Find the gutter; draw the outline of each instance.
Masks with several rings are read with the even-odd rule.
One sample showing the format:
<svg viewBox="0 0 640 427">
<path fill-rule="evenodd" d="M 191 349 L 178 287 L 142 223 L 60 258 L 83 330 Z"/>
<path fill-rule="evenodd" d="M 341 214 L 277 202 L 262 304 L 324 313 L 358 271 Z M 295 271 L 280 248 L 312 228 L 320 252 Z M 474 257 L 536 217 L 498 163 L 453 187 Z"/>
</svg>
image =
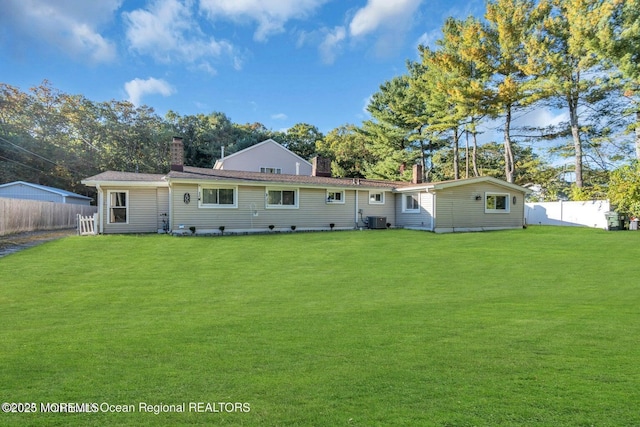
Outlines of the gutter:
<svg viewBox="0 0 640 427">
<path fill-rule="evenodd" d="M 88 186 L 95 186 L 97 189 L 100 185 L 104 185 L 114 187 L 124 186 L 129 187 L 166 187 L 170 184 L 166 181 L 103 181 L 90 181 L 82 180 L 81 183 Z"/>
</svg>

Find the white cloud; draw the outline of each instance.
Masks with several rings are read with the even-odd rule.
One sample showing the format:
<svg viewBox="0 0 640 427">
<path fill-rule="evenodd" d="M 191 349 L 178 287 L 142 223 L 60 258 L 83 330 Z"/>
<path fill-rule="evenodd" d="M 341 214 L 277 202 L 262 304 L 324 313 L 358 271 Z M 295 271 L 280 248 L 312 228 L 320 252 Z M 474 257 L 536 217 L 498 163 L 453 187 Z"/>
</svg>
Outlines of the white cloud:
<svg viewBox="0 0 640 427">
<path fill-rule="evenodd" d="M 351 35 L 357 37 L 366 35 L 381 29 L 402 31 L 409 27 L 415 12 L 422 0 L 368 0 L 367 5 L 357 11 L 350 24 L 349 29 Z"/>
<path fill-rule="evenodd" d="M 370 117 L 371 115 L 369 111 L 368 112 L 368 108 L 371 103 L 373 99 L 373 95 L 371 95 L 369 96 L 363 100 L 363 106 L 362 110 L 364 115 L 364 117 Z"/>
<path fill-rule="evenodd" d="M 224 55 L 231 57 L 235 68 L 241 67 L 242 60 L 237 54 L 232 44 L 225 40 L 219 41 L 204 34 L 193 17 L 191 2 L 184 3 L 178 0 L 156 0 L 146 9 L 139 9 L 123 14 L 126 25 L 126 36 L 130 44 L 130 48 L 140 53 L 150 55 L 159 62 L 168 63 L 174 61 L 180 61 L 190 63 L 200 62 L 199 66 L 210 73 L 216 74 L 206 59 L 219 58 Z"/>
<path fill-rule="evenodd" d="M 213 76 L 217 75 L 217 71 L 210 63 L 206 61 L 201 61 L 195 68 L 196 70 L 204 72 L 209 75 Z"/>
<path fill-rule="evenodd" d="M 442 38 L 442 32 L 439 28 L 428 32 L 423 33 L 418 39 L 416 43 L 416 46 L 422 45 L 433 49 L 436 47 L 435 42 Z"/>
<path fill-rule="evenodd" d="M 232 19 L 238 21 L 256 22 L 258 26 L 254 34 L 254 39 L 258 41 L 266 41 L 271 35 L 283 32 L 285 23 L 292 19 L 305 19 L 319 7 L 330 0 L 201 0 L 200 7 L 210 18 L 215 20 L 220 17 Z"/>
<path fill-rule="evenodd" d="M 569 121 L 569 113 L 565 110 L 553 110 L 546 108 L 543 108 L 534 110 L 515 119 L 513 123 L 517 126 L 522 126 L 539 127 L 543 128 L 560 124 L 560 123 Z"/>
<path fill-rule="evenodd" d="M 62 0 L 53 2 L 49 0 L 4 0 L 0 17 L 0 25 L 17 32 L 21 37 L 26 36 L 55 47 L 72 57 L 89 58 L 93 63 L 113 61 L 116 56 L 116 48 L 114 43 L 100 34 L 99 28 L 113 19 L 114 14 L 124 0 L 99 0 L 95 1 L 77 0 Z"/>
<path fill-rule="evenodd" d="M 403 44 L 405 36 L 414 23 L 418 8 L 423 0 L 368 0 L 367 4 L 356 12 L 349 25 L 349 35 L 356 40 L 372 35 L 376 37 L 374 45 L 374 53 L 381 57 L 392 55 L 397 52 L 397 47 Z"/>
<path fill-rule="evenodd" d="M 128 96 L 128 100 L 133 104 L 137 106 L 141 105 L 141 101 L 143 96 L 151 94 L 160 94 L 163 96 L 169 96 L 176 92 L 175 90 L 170 84 L 163 80 L 151 77 L 145 80 L 137 78 L 125 83 L 125 90 Z"/>
<path fill-rule="evenodd" d="M 285 120 L 289 117 L 285 114 L 283 113 L 279 113 L 271 116 L 272 119 L 277 120 Z"/>
<path fill-rule="evenodd" d="M 340 49 L 342 43 L 346 37 L 346 29 L 341 26 L 339 26 L 328 32 L 321 44 L 319 45 L 319 49 L 322 59 L 325 64 L 331 64 L 335 61 L 337 54 Z"/>
</svg>

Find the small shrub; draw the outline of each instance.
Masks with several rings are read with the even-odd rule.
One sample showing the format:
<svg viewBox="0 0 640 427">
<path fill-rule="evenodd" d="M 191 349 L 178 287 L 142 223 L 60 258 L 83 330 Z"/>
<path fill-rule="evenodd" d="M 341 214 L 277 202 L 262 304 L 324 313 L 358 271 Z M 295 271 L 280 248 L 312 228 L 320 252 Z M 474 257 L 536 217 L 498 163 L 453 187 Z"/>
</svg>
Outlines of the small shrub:
<svg viewBox="0 0 640 427">
<path fill-rule="evenodd" d="M 292 225 L 291 228 L 292 231 L 295 231 L 296 230 L 296 226 L 294 225 Z"/>
<path fill-rule="evenodd" d="M 269 225 L 268 228 L 272 231 L 273 230 L 275 226 L 273 225 Z"/>
<path fill-rule="evenodd" d="M 329 225 L 331 230 L 334 230 L 332 229 L 336 226 L 335 225 L 334 223 L 330 223 Z"/>
<path fill-rule="evenodd" d="M 222 235 L 223 233 L 224 235 L 225 226 L 220 226 L 219 229 Z"/>
<path fill-rule="evenodd" d="M 194 226 L 190 226 L 189 229 L 193 235 L 194 233 L 195 235 L 196 229 L 196 227 Z"/>
</svg>

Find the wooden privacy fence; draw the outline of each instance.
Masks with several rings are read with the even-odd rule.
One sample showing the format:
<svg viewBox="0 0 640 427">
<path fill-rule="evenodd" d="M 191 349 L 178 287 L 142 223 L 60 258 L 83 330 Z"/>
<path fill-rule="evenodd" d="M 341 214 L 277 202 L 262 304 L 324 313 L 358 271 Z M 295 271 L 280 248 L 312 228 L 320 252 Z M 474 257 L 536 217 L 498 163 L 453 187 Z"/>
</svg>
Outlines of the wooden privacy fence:
<svg viewBox="0 0 640 427">
<path fill-rule="evenodd" d="M 97 229 L 98 215 L 99 214 L 95 213 L 91 216 L 83 216 L 79 214 L 77 216 L 77 228 L 78 234 L 83 236 L 86 235 L 97 235 Z"/>
<path fill-rule="evenodd" d="M 17 199 L 0 198 L 0 235 L 5 235 L 23 232 L 42 230 L 49 230 L 71 228 L 75 228 L 78 214 L 85 216 L 92 215 L 97 212 L 97 207 L 93 206 L 67 204 Z"/>
</svg>

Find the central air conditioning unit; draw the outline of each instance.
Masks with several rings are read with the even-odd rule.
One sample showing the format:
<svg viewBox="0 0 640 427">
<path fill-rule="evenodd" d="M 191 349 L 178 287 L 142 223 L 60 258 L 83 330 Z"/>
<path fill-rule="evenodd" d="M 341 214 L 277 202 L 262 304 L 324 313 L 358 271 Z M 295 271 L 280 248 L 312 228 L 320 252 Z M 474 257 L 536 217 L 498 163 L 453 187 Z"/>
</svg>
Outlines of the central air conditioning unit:
<svg viewBox="0 0 640 427">
<path fill-rule="evenodd" d="M 369 216 L 367 221 L 369 230 L 370 229 L 386 229 L 386 217 L 373 216 Z"/>
</svg>

